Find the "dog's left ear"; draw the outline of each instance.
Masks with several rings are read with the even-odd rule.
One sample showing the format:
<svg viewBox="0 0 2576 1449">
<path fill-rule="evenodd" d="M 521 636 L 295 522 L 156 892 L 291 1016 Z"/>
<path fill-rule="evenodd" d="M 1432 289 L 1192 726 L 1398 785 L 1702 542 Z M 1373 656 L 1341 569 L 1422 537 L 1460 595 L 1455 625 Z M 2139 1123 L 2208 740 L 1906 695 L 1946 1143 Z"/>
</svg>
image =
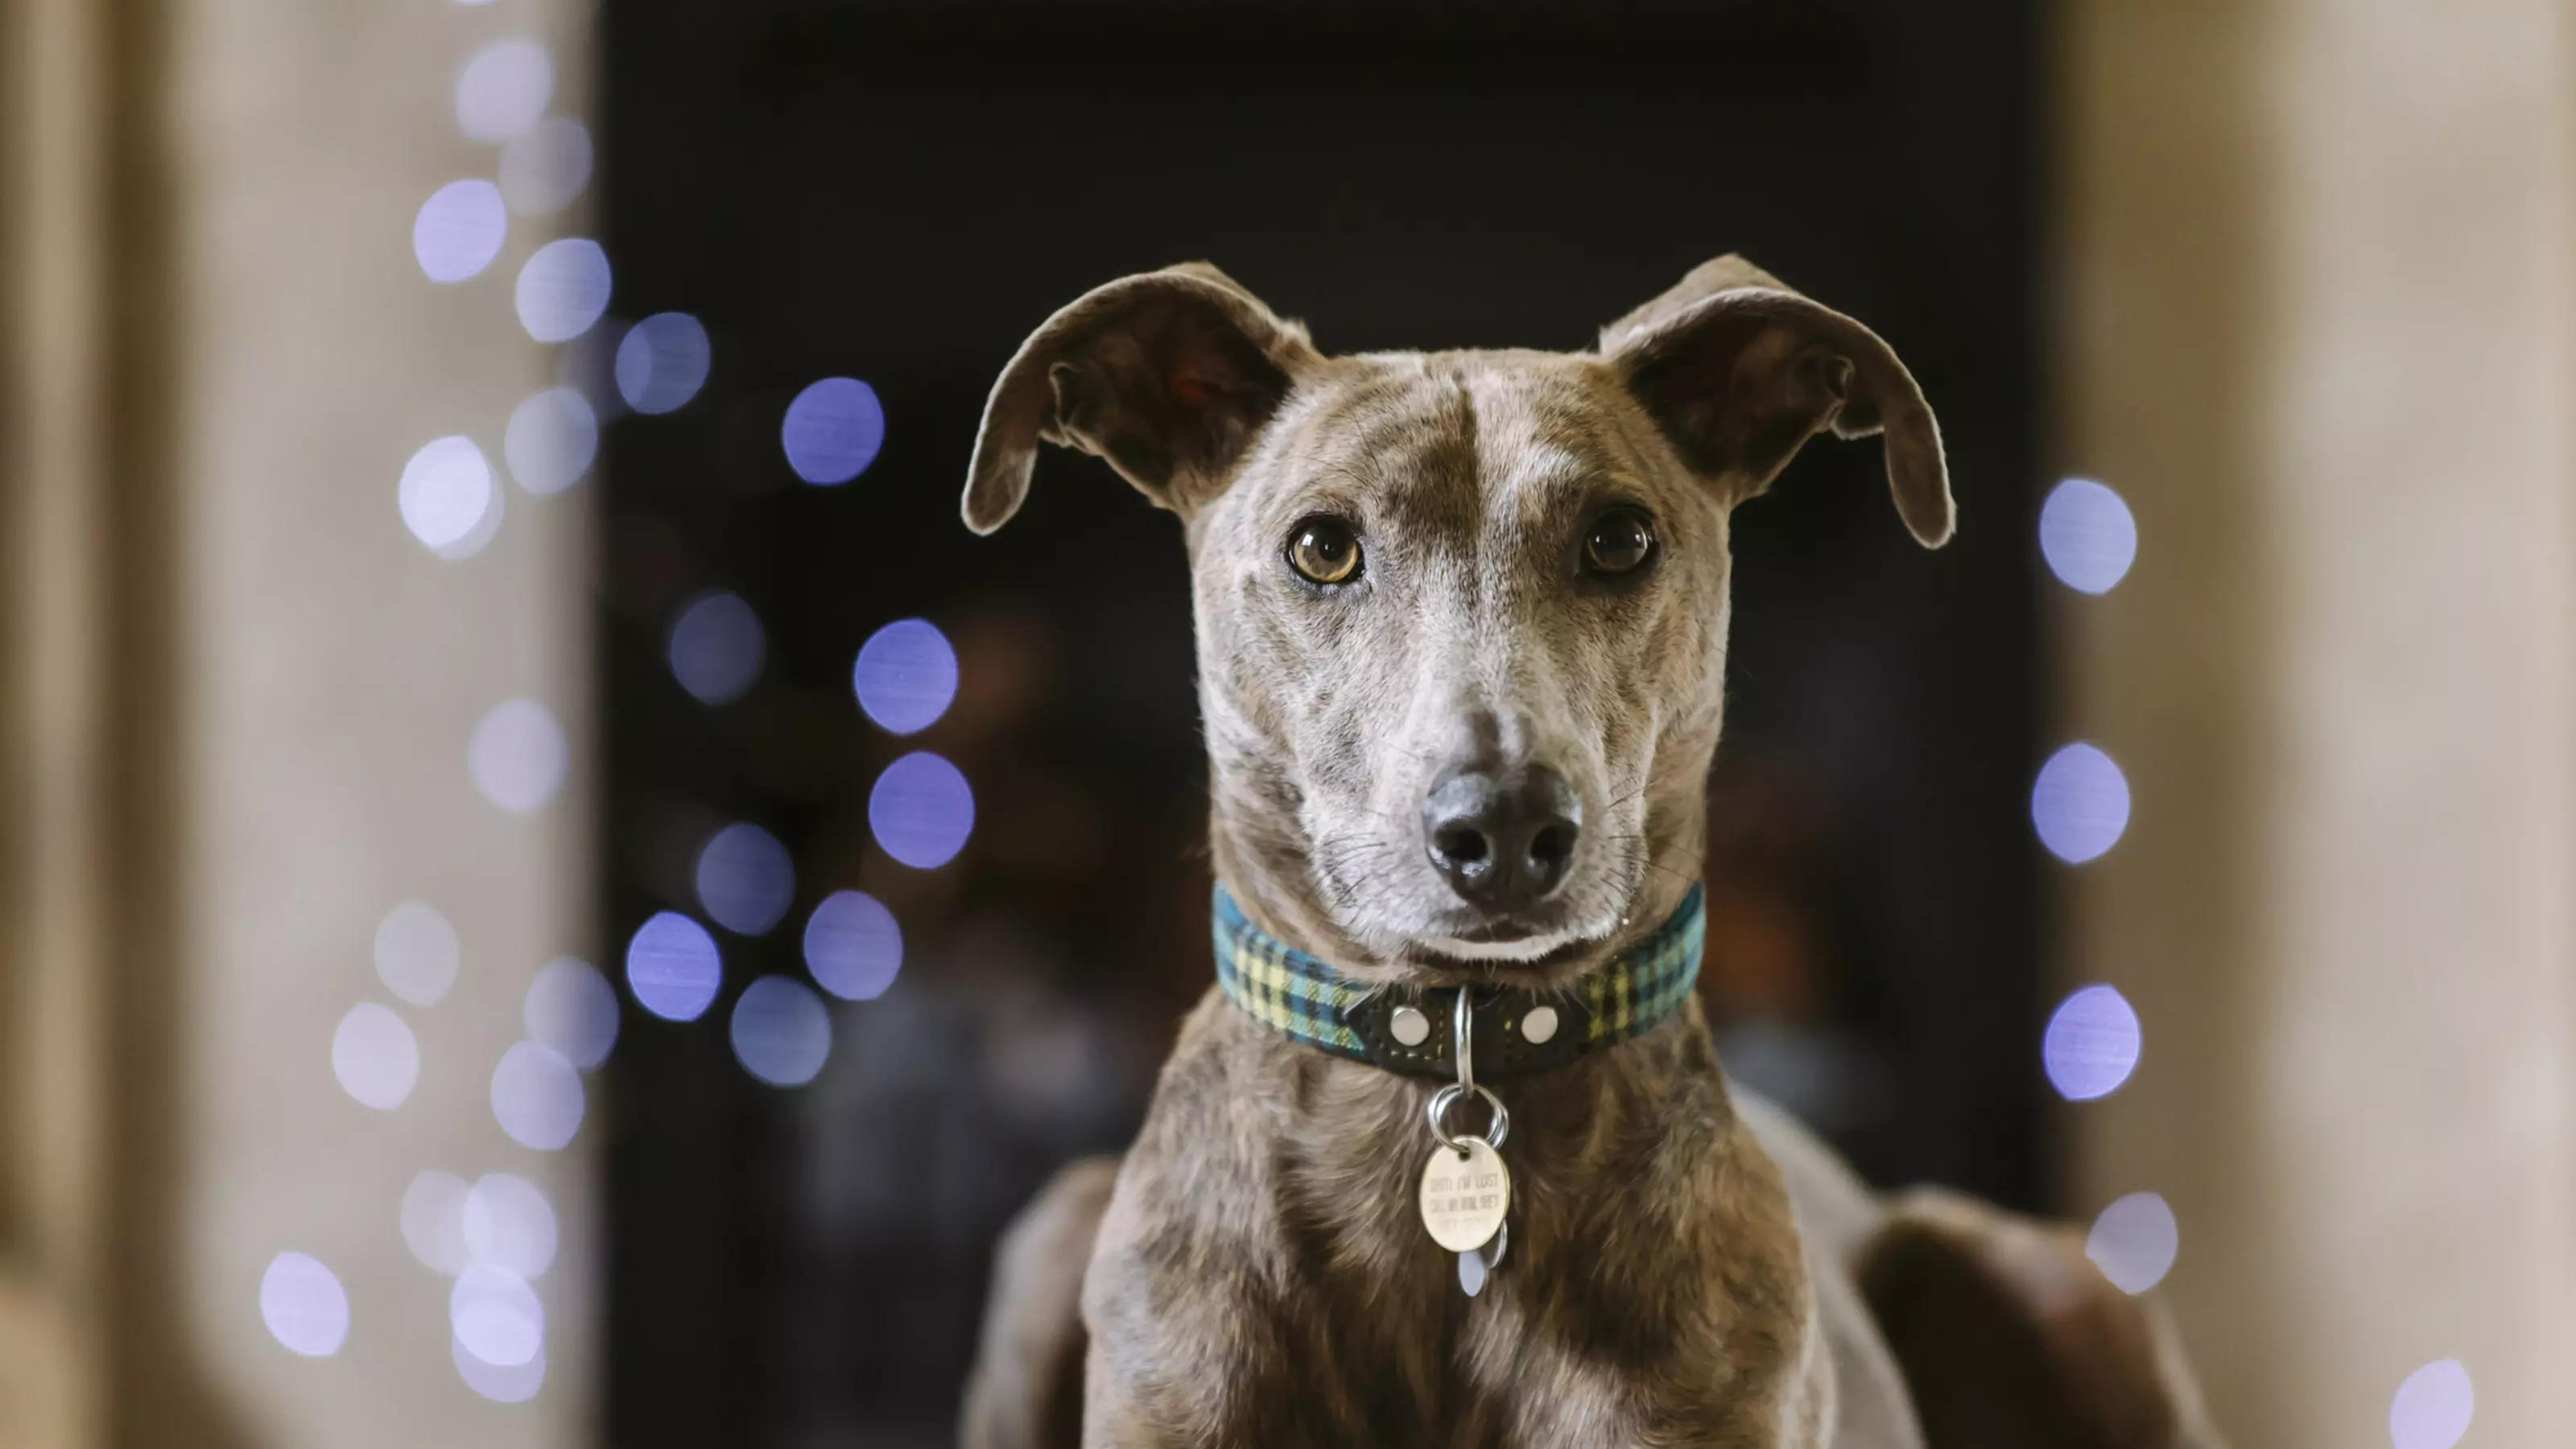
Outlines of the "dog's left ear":
<svg viewBox="0 0 2576 1449">
<path fill-rule="evenodd" d="M 1061 309 L 1025 341 L 997 381 L 984 412 L 961 512 L 976 533 L 991 533 L 1014 515 L 1026 496 L 1039 440 L 1095 453 L 1155 503 L 1183 513 L 1224 487 L 1250 441 L 1279 405 L 1300 371 L 1322 360 L 1299 325 L 1278 317 L 1224 273 L 1202 261 L 1106 283 Z"/>
<path fill-rule="evenodd" d="M 1911 533 L 1926 547 L 1938 547 L 1952 535 L 1955 514 L 1936 420 L 1913 378 L 1886 343 L 1860 323 L 1801 295 L 1732 254 L 1701 265 L 1676 287 L 1604 329 L 1599 348 L 1692 470 L 1727 488 L 1736 500 L 1760 494 L 1811 435 L 1828 430 L 1847 439 L 1882 433 L 1894 505 Z"/>
</svg>

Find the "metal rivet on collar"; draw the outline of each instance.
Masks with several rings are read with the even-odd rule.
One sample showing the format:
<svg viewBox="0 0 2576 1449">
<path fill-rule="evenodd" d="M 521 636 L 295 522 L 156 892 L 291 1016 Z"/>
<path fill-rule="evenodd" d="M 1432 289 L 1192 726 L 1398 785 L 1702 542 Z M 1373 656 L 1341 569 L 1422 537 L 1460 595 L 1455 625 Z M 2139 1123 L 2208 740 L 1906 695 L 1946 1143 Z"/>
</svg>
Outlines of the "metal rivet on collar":
<svg viewBox="0 0 2576 1449">
<path fill-rule="evenodd" d="M 1559 1029 L 1559 1017 L 1554 1007 L 1542 1004 L 1532 1007 L 1521 1020 L 1521 1036 L 1532 1045 L 1543 1045 L 1553 1039 Z"/>
<path fill-rule="evenodd" d="M 1431 1026 L 1429 1019 L 1421 1010 L 1409 1005 L 1399 1005 L 1390 1013 L 1389 1032 L 1397 1042 L 1408 1048 L 1420 1046 L 1429 1037 Z"/>
</svg>

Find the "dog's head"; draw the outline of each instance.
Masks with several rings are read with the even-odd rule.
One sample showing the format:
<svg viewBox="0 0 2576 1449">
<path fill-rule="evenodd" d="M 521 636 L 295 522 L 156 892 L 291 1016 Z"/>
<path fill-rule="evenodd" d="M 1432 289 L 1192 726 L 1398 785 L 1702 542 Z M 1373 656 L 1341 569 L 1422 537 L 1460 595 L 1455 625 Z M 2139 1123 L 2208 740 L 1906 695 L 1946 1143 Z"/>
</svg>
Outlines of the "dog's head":
<svg viewBox="0 0 2576 1449">
<path fill-rule="evenodd" d="M 1719 732 L 1728 614 L 1728 511 L 1763 490 L 1812 434 L 1884 435 L 1896 509 L 1927 547 L 1947 540 L 1954 516 L 1935 420 L 1906 368 L 1871 331 L 1728 256 L 1604 330 L 1597 352 L 1394 353 L 1331 357 L 1216 269 L 1199 263 L 1126 278 L 1096 289 L 1050 318 L 1011 361 L 989 399 L 963 505 L 969 527 L 989 533 L 1020 507 L 1040 439 L 1094 453 L 1185 524 L 1193 562 L 1202 703 L 1213 768 L 1218 867 L 1257 917 L 1361 974 L 1553 980 L 1588 966 L 1639 922 L 1649 926 L 1698 876 L 1704 778 Z"/>
</svg>

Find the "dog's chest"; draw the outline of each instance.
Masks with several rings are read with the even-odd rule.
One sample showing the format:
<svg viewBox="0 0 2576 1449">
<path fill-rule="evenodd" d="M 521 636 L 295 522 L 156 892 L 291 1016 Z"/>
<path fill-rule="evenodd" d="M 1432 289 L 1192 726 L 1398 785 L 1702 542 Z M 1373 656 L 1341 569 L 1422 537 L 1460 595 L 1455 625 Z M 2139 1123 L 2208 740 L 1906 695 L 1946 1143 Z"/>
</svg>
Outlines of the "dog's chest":
<svg viewBox="0 0 2576 1449">
<path fill-rule="evenodd" d="M 1643 1444 L 1777 1449 L 1781 1406 L 1810 1311 L 1785 1192 L 1734 1114 L 1695 1018 L 1511 1090 L 1509 1250 L 1476 1298 L 1461 1291 L 1454 1257 L 1431 1239 L 1420 1213 L 1420 1179 L 1435 1146 L 1422 1117 L 1427 1086 L 1264 1038 L 1220 1006 L 1193 1018 L 1124 1171 L 1086 1283 L 1095 1425 L 1150 1425 L 1147 1434 L 1095 1433 L 1090 1442 L 1333 1446 L 1393 1444 L 1475 1449 L 1624 1449 Z"/>
</svg>

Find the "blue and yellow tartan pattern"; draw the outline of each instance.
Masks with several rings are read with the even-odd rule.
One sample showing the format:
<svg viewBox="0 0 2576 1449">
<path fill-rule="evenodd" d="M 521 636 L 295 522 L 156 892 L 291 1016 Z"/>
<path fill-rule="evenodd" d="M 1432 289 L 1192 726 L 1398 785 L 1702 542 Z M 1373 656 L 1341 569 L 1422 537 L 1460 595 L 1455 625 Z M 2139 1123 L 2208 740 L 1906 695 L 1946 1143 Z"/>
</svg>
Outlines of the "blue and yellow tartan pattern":
<svg viewBox="0 0 2576 1449">
<path fill-rule="evenodd" d="M 1362 1061 L 1375 1060 L 1354 1018 L 1374 993 L 1370 984 L 1346 976 L 1327 962 L 1270 938 L 1249 920 L 1221 884 L 1216 888 L 1212 939 L 1220 988 L 1237 1006 L 1269 1029 L 1324 1051 Z M 1581 1045 L 1589 1051 L 1645 1032 L 1680 1010 L 1694 989 L 1704 950 L 1706 921 L 1704 890 L 1695 883 L 1674 913 L 1657 931 L 1611 962 L 1542 999 L 1579 1004 L 1583 1014 Z M 1446 1008 L 1434 1019 L 1446 1022 Z"/>
</svg>

